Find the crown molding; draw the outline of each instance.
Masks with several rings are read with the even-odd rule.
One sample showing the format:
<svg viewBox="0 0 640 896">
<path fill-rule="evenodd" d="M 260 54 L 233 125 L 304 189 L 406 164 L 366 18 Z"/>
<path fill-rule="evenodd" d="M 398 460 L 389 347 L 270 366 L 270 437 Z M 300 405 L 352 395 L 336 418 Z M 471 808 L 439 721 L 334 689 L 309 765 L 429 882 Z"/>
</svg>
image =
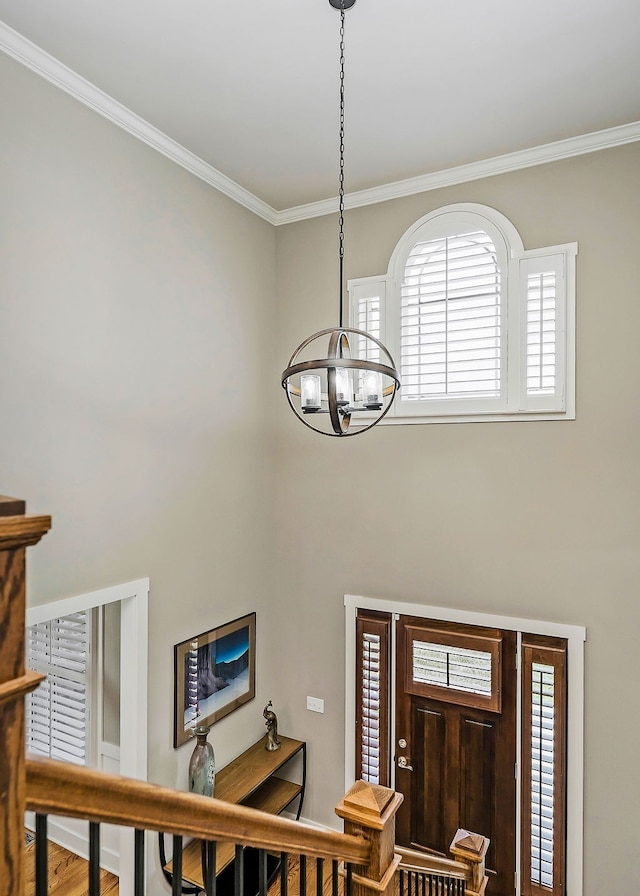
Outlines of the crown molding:
<svg viewBox="0 0 640 896">
<path fill-rule="evenodd" d="M 347 194 L 345 198 L 345 208 L 357 208 L 492 176 L 511 172 L 635 142 L 640 141 L 640 121 L 523 150 L 460 166 Z M 276 212 L 276 225 L 282 225 L 330 214 L 338 211 L 338 200 L 333 198 L 291 208 Z"/>
<path fill-rule="evenodd" d="M 337 197 L 306 204 L 278 211 L 210 165 L 8 26 L 0 20 L 0 50 L 219 191 L 273 225 L 283 225 L 335 213 L 338 209 Z M 540 165 L 626 144 L 640 140 L 640 121 L 511 153 L 347 194 L 344 199 L 346 209 L 362 207 L 437 189 Z"/>
<path fill-rule="evenodd" d="M 53 57 L 2 22 L 0 22 L 0 50 L 107 119 L 238 203 L 272 224 L 276 223 L 277 214 L 272 207 L 210 165 Z"/>
</svg>

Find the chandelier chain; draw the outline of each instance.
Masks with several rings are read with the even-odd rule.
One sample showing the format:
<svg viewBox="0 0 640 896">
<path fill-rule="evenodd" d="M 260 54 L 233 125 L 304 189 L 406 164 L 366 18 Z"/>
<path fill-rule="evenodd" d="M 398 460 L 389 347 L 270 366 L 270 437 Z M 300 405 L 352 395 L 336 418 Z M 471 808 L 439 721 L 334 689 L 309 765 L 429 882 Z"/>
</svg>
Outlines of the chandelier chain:
<svg viewBox="0 0 640 896">
<path fill-rule="evenodd" d="M 323 435 L 340 437 L 356 435 L 367 431 L 383 419 L 390 409 L 400 385 L 400 379 L 391 355 L 381 341 L 369 333 L 343 324 L 345 283 L 344 274 L 345 148 L 345 10 L 352 8 L 357 0 L 329 0 L 331 7 L 340 11 L 339 74 L 339 239 L 339 325 L 314 334 L 299 345 L 282 374 L 281 382 L 291 409 L 306 427 Z M 327 354 L 318 354 L 320 342 L 328 337 Z M 364 415 L 353 428 L 350 423 L 361 411 Z M 356 353 L 353 357 L 350 339 L 355 340 Z"/>
<path fill-rule="evenodd" d="M 345 96 L 344 84 L 345 78 L 345 44 L 344 40 L 345 26 L 345 13 L 344 0 L 341 0 L 340 13 L 341 18 L 340 27 L 340 131 L 339 139 L 340 149 L 339 176 L 339 326 L 343 327 L 344 253 L 344 150 Z"/>
</svg>

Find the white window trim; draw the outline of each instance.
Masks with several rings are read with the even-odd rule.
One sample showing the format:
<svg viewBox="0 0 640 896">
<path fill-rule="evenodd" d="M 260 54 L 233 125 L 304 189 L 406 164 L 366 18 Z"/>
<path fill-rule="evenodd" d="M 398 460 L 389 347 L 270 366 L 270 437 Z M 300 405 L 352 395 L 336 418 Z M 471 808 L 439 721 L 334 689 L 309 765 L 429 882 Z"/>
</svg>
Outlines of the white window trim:
<svg viewBox="0 0 640 896">
<path fill-rule="evenodd" d="M 416 402 L 411 406 L 403 406 L 400 393 L 389 412 L 379 425 L 402 425 L 409 424 L 562 420 L 575 420 L 575 261 L 578 251 L 577 242 L 526 250 L 518 232 L 510 220 L 493 208 L 478 203 L 457 203 L 437 209 L 418 220 L 404 233 L 393 251 L 386 274 L 348 280 L 350 326 L 355 326 L 357 301 L 379 295 L 381 304 L 381 339 L 397 365 L 400 348 L 400 316 L 395 297 L 399 297 L 407 258 L 418 238 L 419 231 L 433 229 L 436 235 L 438 218 L 453 215 L 477 228 L 481 218 L 483 227 L 493 239 L 502 264 L 508 267 L 508 279 L 503 296 L 507 353 L 503 369 L 503 386 L 508 385 L 501 399 L 473 399 L 474 412 L 470 412 L 470 400 L 445 399 L 433 402 L 434 411 L 429 410 L 426 402 Z M 536 260 L 560 255 L 564 284 L 564 316 L 558 342 L 559 366 L 563 382 L 562 393 L 552 408 L 548 400 L 526 395 L 523 361 L 526 343 L 526 320 L 523 315 L 527 267 Z M 519 301 L 510 302 L 508 293 L 509 286 L 519 292 Z"/>
<path fill-rule="evenodd" d="M 583 896 L 584 748 L 584 644 L 586 640 L 586 627 L 513 617 L 352 595 L 345 595 L 345 793 L 352 785 L 355 778 L 355 759 L 352 733 L 355 729 L 356 614 L 358 609 L 376 610 L 393 614 L 394 619 L 401 615 L 417 616 L 445 621 L 563 638 L 567 639 L 567 679 L 570 683 L 567 693 L 567 737 L 566 892 L 578 896 Z M 393 674 L 390 705 L 391 721 L 391 743 L 395 744 L 395 678 Z M 516 726 L 517 734 L 516 756 L 521 754 L 521 701 L 518 693 Z M 521 768 L 518 762 L 517 775 L 517 831 L 520 831 Z M 390 666 L 395 669 L 396 657 L 395 626 L 391 626 Z M 520 868 L 520 838 L 518 834 L 517 839 L 516 870 Z M 391 761 L 391 787 L 395 786 L 395 766 Z M 518 634 L 518 661 L 520 664 L 521 638 Z M 520 894 L 519 874 L 516 895 Z"/>
</svg>

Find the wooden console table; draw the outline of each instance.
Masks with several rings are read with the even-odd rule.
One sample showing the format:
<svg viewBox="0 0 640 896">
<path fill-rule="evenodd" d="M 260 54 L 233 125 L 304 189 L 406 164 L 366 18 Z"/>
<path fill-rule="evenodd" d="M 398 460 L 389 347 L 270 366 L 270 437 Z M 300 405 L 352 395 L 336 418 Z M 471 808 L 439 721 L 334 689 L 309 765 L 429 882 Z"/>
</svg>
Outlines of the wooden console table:
<svg viewBox="0 0 640 896">
<path fill-rule="evenodd" d="M 281 814 L 294 800 L 298 800 L 296 819 L 300 818 L 306 782 L 306 742 L 280 735 L 281 748 L 272 752 L 265 749 L 266 736 L 262 738 L 217 773 L 214 794 L 216 799 L 253 808 L 272 814 Z M 182 861 L 183 893 L 197 893 L 204 889 L 203 856 L 203 841 L 194 839 L 184 847 Z M 218 843 L 216 850 L 216 876 L 220 875 L 235 859 L 236 846 L 229 843 Z M 293 782 L 276 774 L 297 755 L 302 757 L 301 783 Z M 166 860 L 164 835 L 160 833 L 159 838 L 161 864 L 166 878 L 171 884 L 173 863 Z"/>
</svg>

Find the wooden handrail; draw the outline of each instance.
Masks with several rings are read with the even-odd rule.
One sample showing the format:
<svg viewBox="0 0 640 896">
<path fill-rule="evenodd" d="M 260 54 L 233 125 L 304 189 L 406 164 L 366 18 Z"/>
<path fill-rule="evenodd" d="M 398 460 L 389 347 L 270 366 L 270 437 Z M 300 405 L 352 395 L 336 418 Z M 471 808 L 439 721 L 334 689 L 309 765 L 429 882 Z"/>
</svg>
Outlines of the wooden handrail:
<svg viewBox="0 0 640 896">
<path fill-rule="evenodd" d="M 212 798 L 175 790 L 82 767 L 29 755 L 26 762 L 26 809 L 44 814 L 48 813 L 166 833 L 236 843 L 278 852 L 290 852 L 328 859 L 338 859 L 359 864 L 367 864 L 372 847 L 364 838 L 335 832 L 318 830 L 297 822 Z"/>
<path fill-rule="evenodd" d="M 395 850 L 401 856 L 400 869 L 410 871 L 443 874 L 457 879 L 470 880 L 471 876 L 470 870 L 465 863 L 455 860 L 414 850 L 396 845 Z"/>
</svg>

